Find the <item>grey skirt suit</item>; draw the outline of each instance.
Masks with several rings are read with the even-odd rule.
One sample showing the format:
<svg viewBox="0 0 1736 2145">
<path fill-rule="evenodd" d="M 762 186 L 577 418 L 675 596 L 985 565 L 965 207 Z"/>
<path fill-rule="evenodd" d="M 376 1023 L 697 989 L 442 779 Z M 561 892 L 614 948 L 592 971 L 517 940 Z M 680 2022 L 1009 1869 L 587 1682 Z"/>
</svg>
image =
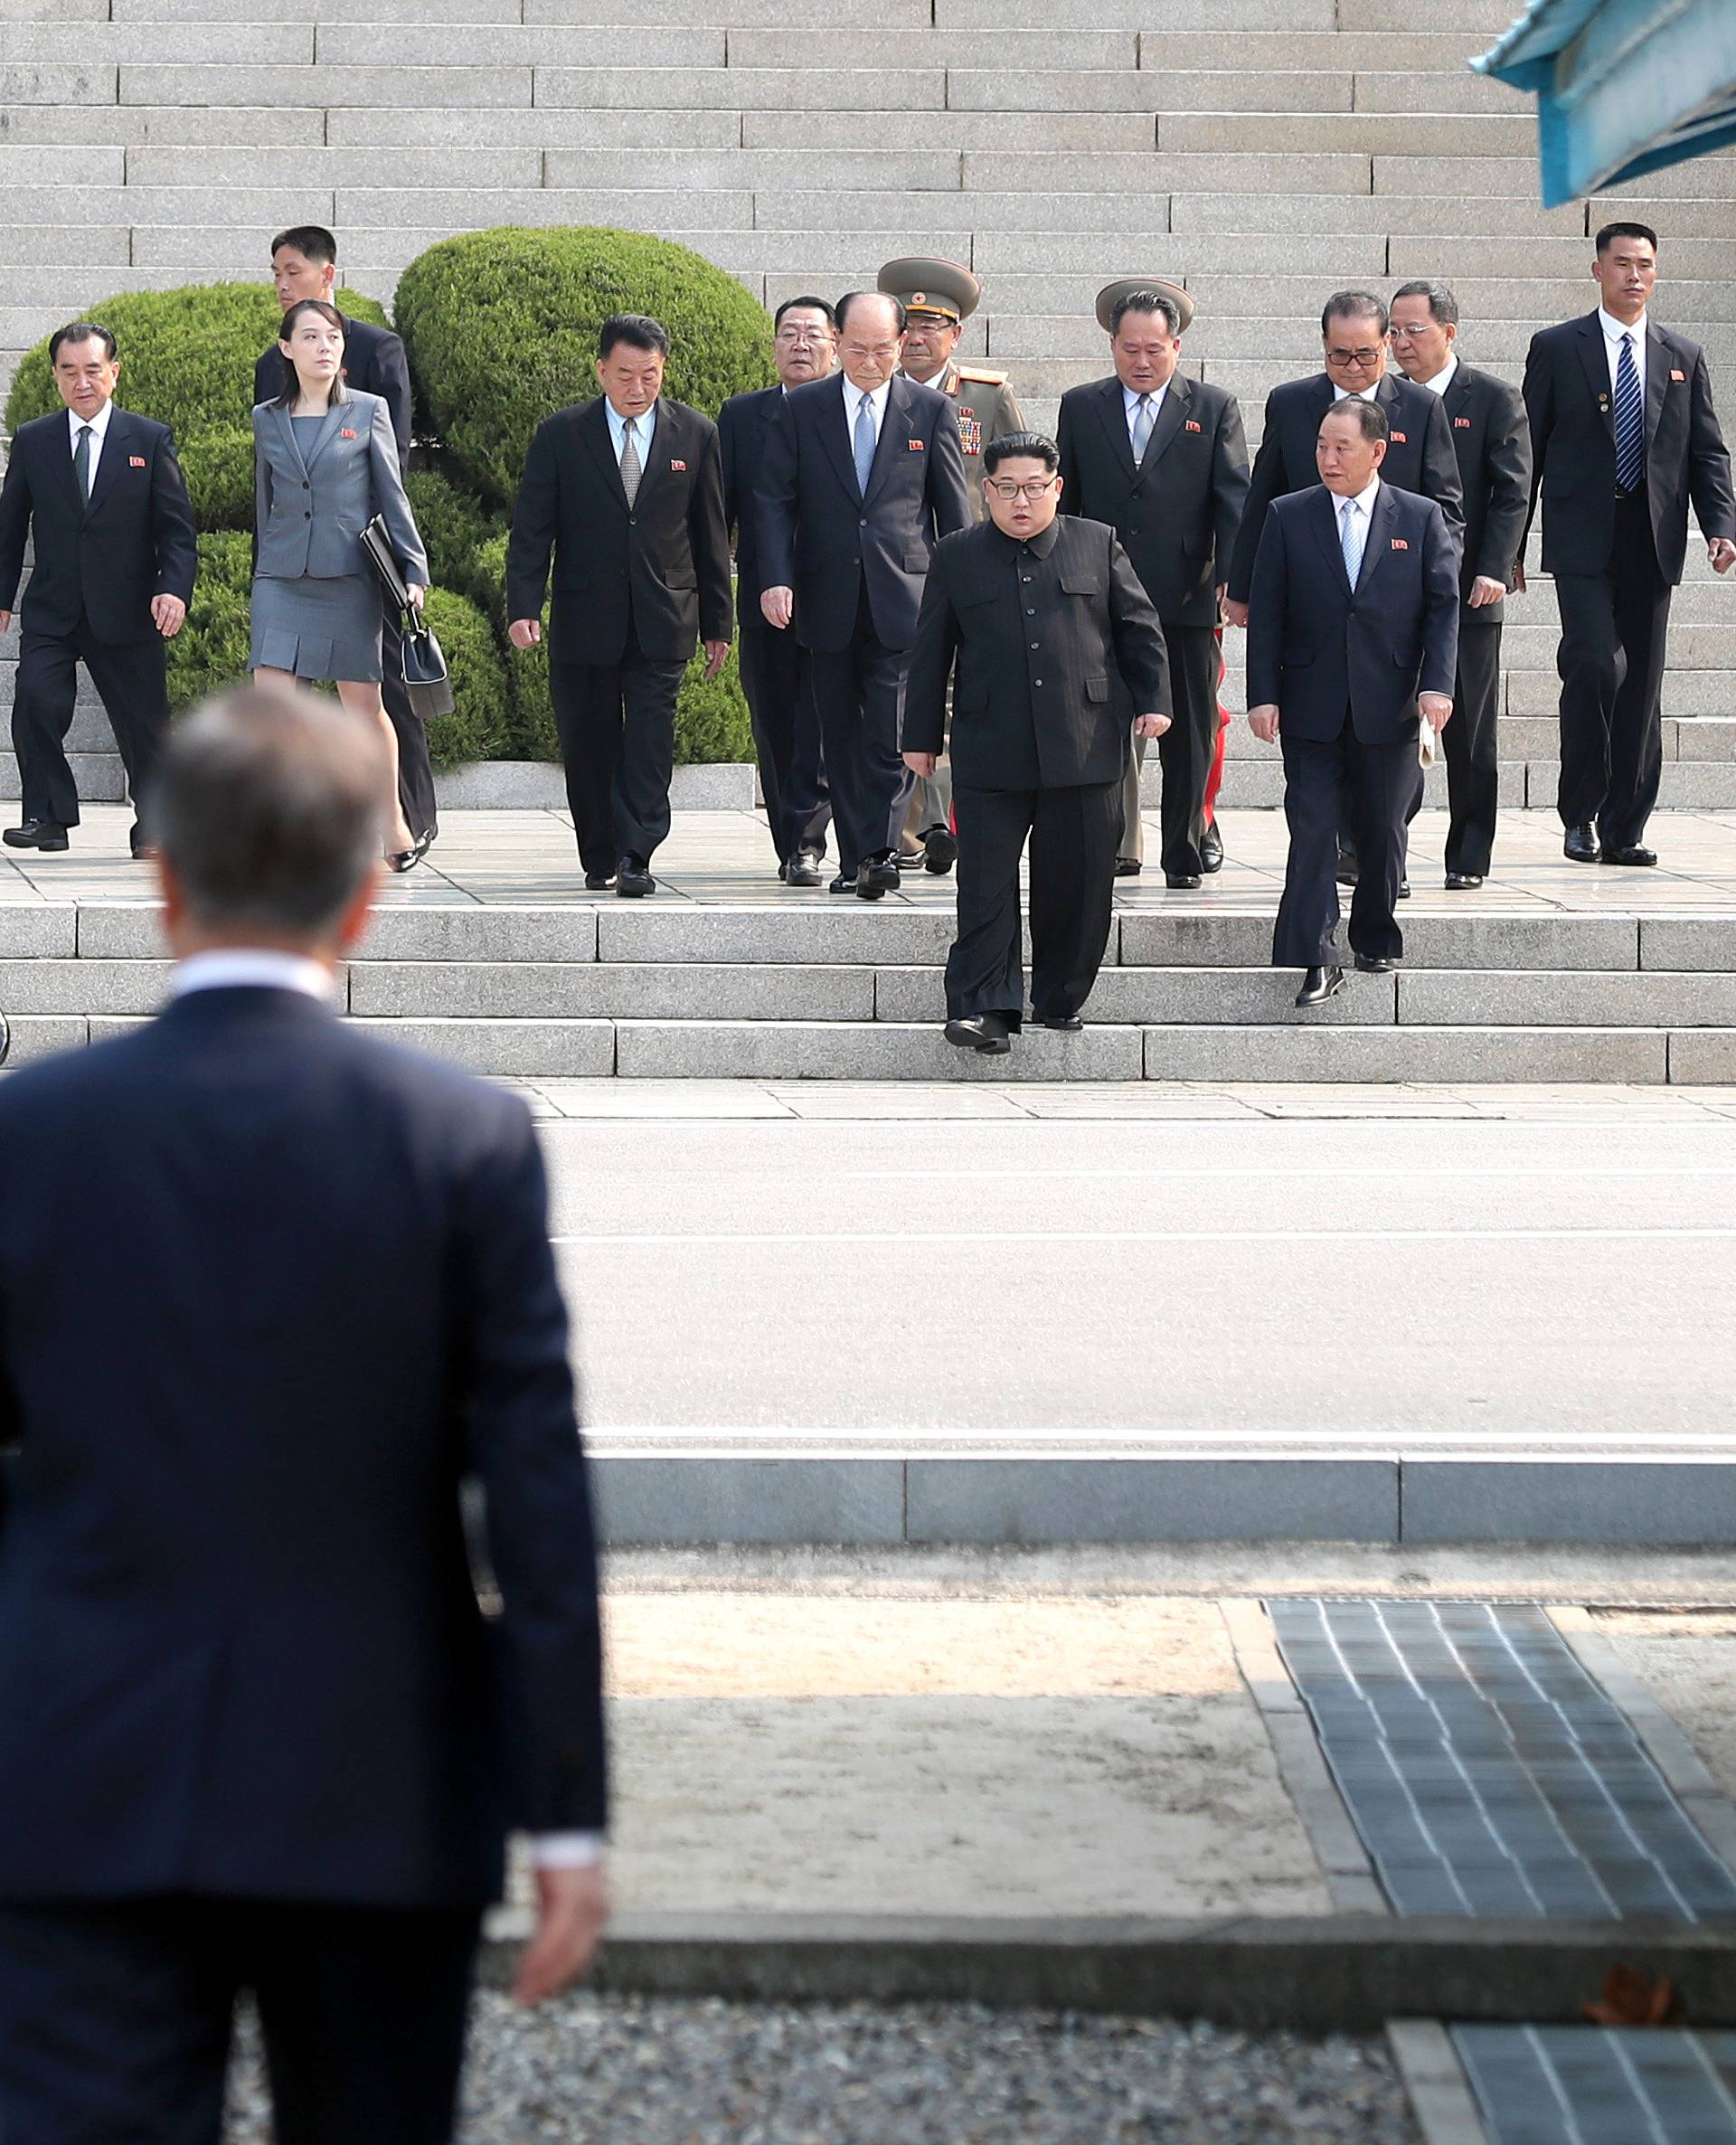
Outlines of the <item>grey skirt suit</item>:
<svg viewBox="0 0 1736 2145">
<path fill-rule="evenodd" d="M 251 412 L 256 452 L 256 524 L 258 549 L 252 589 L 250 667 L 279 669 L 309 679 L 372 682 L 381 679 L 382 596 L 361 544 L 362 533 L 375 514 L 382 516 L 405 579 L 427 586 L 429 565 L 402 483 L 388 405 L 382 397 L 352 389 L 315 427 L 295 421 L 284 402 L 261 403 Z"/>
</svg>

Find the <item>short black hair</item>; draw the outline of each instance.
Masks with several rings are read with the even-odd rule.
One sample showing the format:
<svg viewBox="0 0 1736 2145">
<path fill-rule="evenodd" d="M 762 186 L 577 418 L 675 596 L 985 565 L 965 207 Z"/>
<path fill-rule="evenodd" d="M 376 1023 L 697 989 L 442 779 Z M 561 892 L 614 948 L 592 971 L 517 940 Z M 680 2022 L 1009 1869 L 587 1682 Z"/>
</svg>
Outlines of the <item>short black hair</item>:
<svg viewBox="0 0 1736 2145">
<path fill-rule="evenodd" d="M 1389 309 L 1379 297 L 1370 292 L 1358 290 L 1344 290 L 1333 294 L 1326 302 L 1321 316 L 1321 331 L 1323 337 L 1329 334 L 1332 322 L 1337 318 L 1373 318 L 1379 321 L 1379 334 L 1384 338 L 1389 327 Z"/>
<path fill-rule="evenodd" d="M 778 307 L 774 314 L 774 333 L 780 326 L 787 313 L 793 309 L 811 309 L 822 314 L 828 327 L 835 334 L 837 327 L 837 319 L 831 303 L 815 296 L 806 295 L 788 298 Z"/>
<path fill-rule="evenodd" d="M 1023 458 L 1039 459 L 1052 476 L 1059 469 L 1059 449 L 1055 442 L 1044 435 L 1026 430 L 1000 436 L 987 443 L 981 453 L 985 473 L 992 476 L 1007 459 Z"/>
<path fill-rule="evenodd" d="M 646 352 L 656 352 L 666 357 L 670 348 L 670 337 L 663 326 L 653 317 L 640 314 L 624 313 L 611 316 L 603 321 L 599 334 L 598 353 L 599 359 L 607 359 L 616 346 L 623 345 Z"/>
<path fill-rule="evenodd" d="M 902 301 L 891 294 L 878 291 L 853 290 L 844 294 L 837 302 L 835 308 L 835 325 L 840 335 L 845 331 L 848 311 L 854 303 L 868 299 L 880 299 L 894 307 L 897 332 L 901 337 L 908 328 L 908 312 Z"/>
<path fill-rule="evenodd" d="M 1620 221 L 1609 223 L 1598 230 L 1595 241 L 1595 252 L 1601 257 L 1616 239 L 1625 237 L 1638 239 L 1649 243 L 1655 254 L 1659 250 L 1657 234 L 1651 227 L 1637 222 Z"/>
<path fill-rule="evenodd" d="M 104 346 L 107 358 L 112 362 L 117 355 L 118 344 L 112 332 L 99 324 L 86 320 L 78 320 L 58 328 L 50 337 L 48 350 L 51 367 L 56 363 L 61 347 L 66 344 L 79 345 L 90 340 L 99 341 Z"/>
<path fill-rule="evenodd" d="M 1130 313 L 1158 315 L 1165 319 L 1171 335 L 1178 336 L 1182 331 L 1180 309 L 1170 297 L 1154 288 L 1141 288 L 1127 292 L 1117 301 L 1110 313 L 1110 334 L 1117 336 L 1126 316 Z"/>
<path fill-rule="evenodd" d="M 337 258 L 337 241 L 333 232 L 324 227 L 311 224 L 286 227 L 271 240 L 269 257 L 274 260 L 277 251 L 287 246 L 296 250 L 311 262 L 322 265 L 335 265 Z"/>
<path fill-rule="evenodd" d="M 1454 292 L 1444 284 L 1425 279 L 1417 279 L 1406 283 L 1393 293 L 1393 305 L 1402 298 L 1420 297 L 1428 300 L 1433 319 L 1440 326 L 1457 326 L 1459 322 L 1459 310 Z"/>
<path fill-rule="evenodd" d="M 1322 423 L 1332 418 L 1349 416 L 1356 421 L 1365 440 L 1373 442 L 1389 440 L 1391 429 L 1386 411 L 1377 402 L 1353 395 L 1341 398 L 1323 413 Z"/>
</svg>

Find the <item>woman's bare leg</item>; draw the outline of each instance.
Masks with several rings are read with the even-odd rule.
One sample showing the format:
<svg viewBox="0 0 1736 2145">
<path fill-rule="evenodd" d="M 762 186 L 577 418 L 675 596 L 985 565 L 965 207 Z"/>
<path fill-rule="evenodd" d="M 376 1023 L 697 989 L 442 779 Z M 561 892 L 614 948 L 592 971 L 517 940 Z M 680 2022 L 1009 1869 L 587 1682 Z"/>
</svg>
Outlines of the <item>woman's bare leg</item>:
<svg viewBox="0 0 1736 2145">
<path fill-rule="evenodd" d="M 403 853 L 415 846 L 415 836 L 402 813 L 399 788 L 399 761 L 396 737 L 384 709 L 380 685 L 373 682 L 337 681 L 336 689 L 344 706 L 373 723 L 382 741 L 387 756 L 389 773 L 388 834 L 387 847 L 389 853 Z"/>
</svg>

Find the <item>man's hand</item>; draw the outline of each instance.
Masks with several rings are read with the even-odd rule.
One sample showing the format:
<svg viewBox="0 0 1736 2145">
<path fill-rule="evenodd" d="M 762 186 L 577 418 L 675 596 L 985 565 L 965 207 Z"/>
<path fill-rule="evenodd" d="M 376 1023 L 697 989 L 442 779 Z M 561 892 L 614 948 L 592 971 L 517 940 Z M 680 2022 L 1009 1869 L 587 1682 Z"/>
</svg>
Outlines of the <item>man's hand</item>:
<svg viewBox="0 0 1736 2145">
<path fill-rule="evenodd" d="M 10 610 L 0 610 L 0 638 L 4 638 L 11 631 L 12 614 Z"/>
<path fill-rule="evenodd" d="M 1437 733 L 1443 730 L 1451 714 L 1453 704 L 1448 696 L 1436 694 L 1422 694 L 1418 701 L 1420 716 L 1428 722 Z"/>
<path fill-rule="evenodd" d="M 1736 561 L 1736 543 L 1728 538 L 1721 537 L 1711 540 L 1708 546 L 1708 554 L 1713 571 L 1721 575 L 1728 572 Z"/>
<path fill-rule="evenodd" d="M 528 2007 L 558 1994 L 588 1972 L 609 1919 L 609 1904 L 603 1868 L 593 1866 L 538 1869 L 534 1874 L 537 1898 L 535 1931 L 521 1956 L 512 1992 L 515 2001 Z"/>
<path fill-rule="evenodd" d="M 1482 608 L 1502 600 L 1507 591 L 1503 583 L 1493 577 L 1480 574 L 1475 577 L 1468 600 L 1469 607 L 1474 609 Z"/>
<path fill-rule="evenodd" d="M 1275 704 L 1266 704 L 1248 710 L 1248 719 L 1250 730 L 1260 742 L 1269 744 L 1277 742 L 1279 724 L 1279 707 Z"/>
<path fill-rule="evenodd" d="M 905 765 L 917 776 L 923 779 L 931 779 L 935 774 L 939 756 L 931 752 L 915 752 L 906 751 L 902 756 Z"/>
<path fill-rule="evenodd" d="M 163 638 L 169 638 L 178 633 L 185 619 L 187 607 L 182 600 L 171 594 L 164 593 L 154 597 L 150 607 L 153 622 Z M 0 632 L 5 630 L 4 625 L 0 625 Z"/>
<path fill-rule="evenodd" d="M 1527 591 L 1527 583 L 1523 562 L 1519 562 L 1514 564 L 1508 584 L 1508 593 L 1524 595 Z"/>
<path fill-rule="evenodd" d="M 1134 735 L 1149 739 L 1160 737 L 1172 727 L 1172 718 L 1159 712 L 1137 715 L 1133 724 Z"/>
<path fill-rule="evenodd" d="M 703 643 L 707 659 L 704 675 L 707 679 L 715 678 L 722 671 L 728 657 L 730 643 L 727 639 L 717 640 L 708 639 Z"/>
<path fill-rule="evenodd" d="M 1226 597 L 1223 605 L 1224 617 L 1228 624 L 1240 629 L 1246 629 L 1249 619 L 1249 605 L 1245 602 L 1240 602 Z"/>
<path fill-rule="evenodd" d="M 790 587 L 781 585 L 766 589 L 761 594 L 760 602 L 762 613 L 769 624 L 779 630 L 788 628 L 793 612 L 794 591 Z"/>
<path fill-rule="evenodd" d="M 524 619 L 510 621 L 508 630 L 509 640 L 514 648 L 524 652 L 540 644 L 542 638 L 541 620 L 534 619 Z"/>
</svg>

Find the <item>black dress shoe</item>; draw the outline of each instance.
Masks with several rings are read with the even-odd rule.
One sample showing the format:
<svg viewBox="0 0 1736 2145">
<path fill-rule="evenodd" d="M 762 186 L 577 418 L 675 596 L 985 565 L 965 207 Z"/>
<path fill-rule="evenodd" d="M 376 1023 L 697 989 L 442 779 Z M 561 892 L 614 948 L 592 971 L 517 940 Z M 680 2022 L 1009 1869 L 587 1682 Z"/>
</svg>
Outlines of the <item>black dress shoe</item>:
<svg viewBox="0 0 1736 2145">
<path fill-rule="evenodd" d="M 1480 874 L 1459 872 L 1448 872 L 1445 880 L 1445 889 L 1450 891 L 1467 891 L 1479 889 L 1484 884 L 1484 876 Z"/>
<path fill-rule="evenodd" d="M 1615 848 L 1603 847 L 1599 850 L 1599 860 L 1601 864 L 1634 867 L 1652 867 L 1657 865 L 1657 855 L 1648 848 L 1639 845 L 1628 845 Z"/>
<path fill-rule="evenodd" d="M 656 884 L 646 860 L 632 853 L 626 853 L 618 859 L 615 875 L 617 896 L 638 898 L 654 894 Z"/>
<path fill-rule="evenodd" d="M 49 820 L 31 819 L 14 828 L 5 829 L 0 836 L 6 845 L 17 848 L 33 848 L 46 852 L 67 851 L 70 846 L 67 827 Z"/>
<path fill-rule="evenodd" d="M 134 832 L 130 838 L 131 855 L 135 861 L 151 861 L 159 855 L 158 844 L 147 837 Z"/>
<path fill-rule="evenodd" d="M 1172 890 L 1197 890 L 1202 884 L 1201 875 L 1193 874 L 1177 874 L 1165 872 L 1165 886 Z"/>
<path fill-rule="evenodd" d="M 1342 968 L 1335 965 L 1310 967 L 1305 973 L 1302 987 L 1296 996 L 1295 1004 L 1300 1009 L 1322 1004 L 1343 989 L 1344 978 Z"/>
<path fill-rule="evenodd" d="M 1569 860 L 1584 864 L 1595 863 L 1598 859 L 1599 846 L 1593 827 L 1590 823 L 1580 823 L 1567 827 L 1563 842 L 1563 853 Z"/>
<path fill-rule="evenodd" d="M 605 891 L 615 884 L 615 874 L 609 872 L 586 872 L 584 884 L 588 891 Z"/>
<path fill-rule="evenodd" d="M 1354 956 L 1354 967 L 1358 971 L 1372 974 L 1386 974 L 1393 972 L 1401 964 L 1392 957 L 1369 957 L 1357 952 Z"/>
<path fill-rule="evenodd" d="M 1411 890 L 1408 876 L 1401 878 L 1396 896 L 1397 900 L 1407 900 L 1411 898 Z"/>
<path fill-rule="evenodd" d="M 958 846 L 956 838 L 948 827 L 938 826 L 928 830 L 924 837 L 924 867 L 928 873 L 942 876 L 951 871 L 957 860 Z"/>
<path fill-rule="evenodd" d="M 869 901 L 878 900 L 885 894 L 899 890 L 899 873 L 891 852 L 880 857 L 863 859 L 859 864 L 854 890 L 859 899 Z"/>
<path fill-rule="evenodd" d="M 1007 1054 L 1011 1047 L 1010 1036 L 1005 1019 L 993 1012 L 976 1016 L 949 1018 L 944 1026 L 947 1042 L 958 1047 L 971 1049 L 981 1054 Z"/>
<path fill-rule="evenodd" d="M 818 853 L 809 848 L 798 849 L 783 868 L 782 875 L 786 884 L 795 887 L 817 888 L 823 884 Z"/>
<path fill-rule="evenodd" d="M 1075 1014 L 1068 1016 L 1045 1016 L 1041 1015 L 1034 1016 L 1037 1025 L 1044 1029 L 1069 1034 L 1074 1034 L 1081 1032 L 1085 1025 L 1081 1016 Z"/>
<path fill-rule="evenodd" d="M 1208 874 L 1216 873 L 1223 867 L 1223 847 L 1221 835 L 1215 821 L 1204 828 L 1199 846 L 1203 872 Z"/>
<path fill-rule="evenodd" d="M 1124 856 L 1118 856 L 1115 868 L 1115 876 L 1118 878 L 1136 876 L 1141 873 L 1142 867 L 1140 861 Z"/>
<path fill-rule="evenodd" d="M 834 894 L 854 895 L 857 890 L 857 879 L 855 874 L 845 874 L 841 872 L 830 882 L 828 891 Z"/>
<path fill-rule="evenodd" d="M 1335 867 L 1335 878 L 1339 884 L 1354 887 L 1358 881 L 1359 868 L 1358 860 L 1354 853 L 1340 849 Z"/>
</svg>

